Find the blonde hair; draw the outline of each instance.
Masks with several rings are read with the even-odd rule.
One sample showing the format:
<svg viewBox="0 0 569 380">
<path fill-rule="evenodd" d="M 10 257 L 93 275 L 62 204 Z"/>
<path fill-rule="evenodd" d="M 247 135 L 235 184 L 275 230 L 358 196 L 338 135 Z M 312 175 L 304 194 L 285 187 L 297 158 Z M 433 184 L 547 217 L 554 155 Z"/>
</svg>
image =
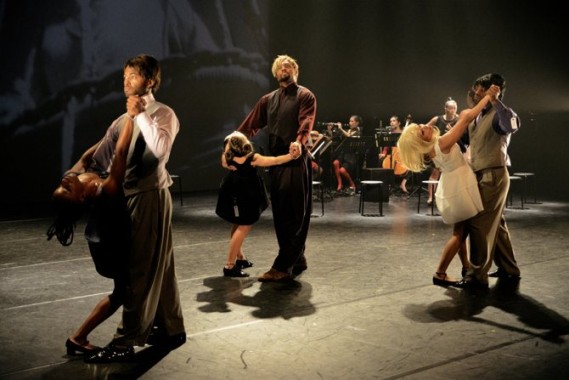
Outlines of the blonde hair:
<svg viewBox="0 0 569 380">
<path fill-rule="evenodd" d="M 243 133 L 235 131 L 224 138 L 224 151 L 225 157 L 227 161 L 231 160 L 235 157 L 243 157 L 248 155 L 253 152 L 253 147 L 251 143 L 248 139 Z"/>
<path fill-rule="evenodd" d="M 278 70 L 285 61 L 287 61 L 293 66 L 295 73 L 294 77 L 296 81 L 298 78 L 299 72 L 299 68 L 298 64 L 295 59 L 287 55 L 280 55 L 275 58 L 275 59 L 272 65 L 272 69 L 271 70 L 274 77 L 276 78 Z"/>
<path fill-rule="evenodd" d="M 415 123 L 411 123 L 402 132 L 397 144 L 402 164 L 410 170 L 414 172 L 420 172 L 426 169 L 427 164 L 424 156 L 432 150 L 440 135 L 438 128 L 434 127 L 432 137 L 430 141 L 423 140 L 421 133 L 421 127 Z"/>
</svg>

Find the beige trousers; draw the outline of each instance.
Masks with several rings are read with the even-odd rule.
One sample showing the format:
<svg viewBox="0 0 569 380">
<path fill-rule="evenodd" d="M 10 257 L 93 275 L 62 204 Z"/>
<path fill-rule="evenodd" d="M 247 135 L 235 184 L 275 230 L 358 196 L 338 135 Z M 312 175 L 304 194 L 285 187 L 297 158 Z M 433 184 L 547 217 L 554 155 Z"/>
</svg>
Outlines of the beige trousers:
<svg viewBox="0 0 569 380">
<path fill-rule="evenodd" d="M 506 167 L 501 167 L 481 170 L 476 173 L 484 210 L 466 222 L 466 226 L 470 239 L 470 267 L 467 276 L 473 277 L 484 283 L 488 283 L 488 272 L 493 262 L 508 273 L 519 275 L 519 269 L 517 265 L 509 233 L 503 213 L 510 184 L 510 178 Z"/>
<path fill-rule="evenodd" d="M 143 346 L 154 323 L 165 329 L 168 335 L 172 335 L 185 332 L 179 294 L 176 277 L 173 250 L 171 221 L 172 215 L 172 201 L 169 189 L 161 189 L 136 194 L 127 198 L 127 203 L 131 214 L 132 224 L 132 246 L 130 254 L 128 267 L 130 283 L 123 308 L 122 320 L 115 335 L 113 342 L 118 345 L 132 345 Z"/>
</svg>

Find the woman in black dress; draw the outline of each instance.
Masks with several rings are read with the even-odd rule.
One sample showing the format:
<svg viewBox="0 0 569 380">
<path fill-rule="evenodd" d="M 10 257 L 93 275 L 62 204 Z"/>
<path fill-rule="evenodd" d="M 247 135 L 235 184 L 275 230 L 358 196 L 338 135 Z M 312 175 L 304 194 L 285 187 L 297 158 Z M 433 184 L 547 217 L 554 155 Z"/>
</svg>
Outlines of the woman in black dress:
<svg viewBox="0 0 569 380">
<path fill-rule="evenodd" d="M 85 232 L 89 247 L 97 272 L 103 276 L 114 280 L 113 292 L 100 300 L 80 326 L 65 342 L 68 355 L 80 353 L 88 355 L 97 352 L 100 348 L 91 344 L 87 336 L 99 325 L 107 319 L 123 304 L 128 281 L 126 269 L 126 262 L 130 241 L 130 218 L 128 214 L 122 185 L 125 177 L 127 156 L 133 129 L 133 121 L 125 115 L 125 121 L 116 144 L 110 173 L 99 173 L 91 171 L 81 172 L 66 172 L 59 185 L 53 193 L 52 202 L 56 212 L 56 219 L 47 232 L 48 240 L 54 237 L 64 246 L 69 246 L 73 241 L 75 224 L 87 210 L 89 219 Z"/>
<path fill-rule="evenodd" d="M 227 261 L 223 269 L 224 277 L 245 277 L 249 275 L 241 270 L 254 265 L 245 258 L 242 249 L 242 244 L 251 230 L 253 224 L 259 220 L 261 214 L 268 206 L 268 199 L 264 183 L 256 167 L 265 167 L 284 164 L 295 158 L 290 153 L 275 157 L 262 155 L 253 151 L 253 146 L 244 134 L 237 132 L 233 132 L 224 139 L 224 148 L 221 158 L 221 165 L 231 171 L 221 181 L 216 210 L 216 214 L 232 224 Z"/>
</svg>

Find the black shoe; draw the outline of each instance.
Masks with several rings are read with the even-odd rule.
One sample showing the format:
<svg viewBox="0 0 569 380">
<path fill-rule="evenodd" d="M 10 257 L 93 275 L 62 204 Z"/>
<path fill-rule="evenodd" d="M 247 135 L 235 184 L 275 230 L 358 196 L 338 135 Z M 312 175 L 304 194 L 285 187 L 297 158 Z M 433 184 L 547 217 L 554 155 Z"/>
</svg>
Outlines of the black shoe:
<svg viewBox="0 0 569 380">
<path fill-rule="evenodd" d="M 518 277 L 517 279 L 513 278 L 504 279 L 499 277 L 495 286 L 491 290 L 494 296 L 495 295 L 497 300 L 506 300 L 510 299 L 515 296 L 519 294 L 519 286 L 520 282 Z"/>
<path fill-rule="evenodd" d="M 149 335 L 146 343 L 153 346 L 164 348 L 171 350 L 173 350 L 181 346 L 186 343 L 187 338 L 186 333 L 181 333 L 169 336 L 159 333 L 154 332 Z"/>
<path fill-rule="evenodd" d="M 462 268 L 461 272 L 461 276 L 464 278 L 466 275 L 468 270 L 466 268 Z"/>
<path fill-rule="evenodd" d="M 499 277 L 502 271 L 499 269 L 496 270 L 488 273 L 488 277 L 497 278 Z"/>
<path fill-rule="evenodd" d="M 451 286 L 467 290 L 487 290 L 488 288 L 488 284 L 486 283 L 481 282 L 473 278 L 463 278 L 462 280 Z"/>
<path fill-rule="evenodd" d="M 110 344 L 91 356 L 86 357 L 84 361 L 87 363 L 91 363 L 98 364 L 102 363 L 123 362 L 127 362 L 133 359 L 135 354 L 133 346 L 120 347 Z"/>
<path fill-rule="evenodd" d="M 436 274 L 432 279 L 434 285 L 445 287 L 452 286 L 456 285 L 459 281 L 449 280 L 447 279 L 448 277 L 446 273 L 436 272 Z"/>
<path fill-rule="evenodd" d="M 292 269 L 292 274 L 293 276 L 297 276 L 299 275 L 306 270 L 307 270 L 307 266 L 305 265 L 294 265 Z"/>
<path fill-rule="evenodd" d="M 79 354 L 92 355 L 96 353 L 101 350 L 101 347 L 94 346 L 94 348 L 90 349 L 78 344 L 69 339 L 68 338 L 65 344 L 67 352 L 67 355 L 73 356 Z"/>
<path fill-rule="evenodd" d="M 241 269 L 244 269 L 249 268 L 254 266 L 254 264 L 248 260 L 246 259 L 242 259 L 244 260 L 237 259 L 235 265 Z"/>
<path fill-rule="evenodd" d="M 172 350 L 173 350 L 181 346 L 186 343 L 187 339 L 186 333 L 180 333 L 175 335 L 167 337 L 166 347 Z"/>
<path fill-rule="evenodd" d="M 236 263 L 233 267 L 234 268 L 229 269 L 224 267 L 223 272 L 225 277 L 249 277 L 249 274 L 242 271 L 240 267 L 238 267 Z"/>
<path fill-rule="evenodd" d="M 500 268 L 496 270 L 488 273 L 488 276 L 494 278 L 498 278 L 506 280 L 518 280 L 521 278 L 520 275 L 516 275 L 507 273 L 506 271 Z"/>
</svg>

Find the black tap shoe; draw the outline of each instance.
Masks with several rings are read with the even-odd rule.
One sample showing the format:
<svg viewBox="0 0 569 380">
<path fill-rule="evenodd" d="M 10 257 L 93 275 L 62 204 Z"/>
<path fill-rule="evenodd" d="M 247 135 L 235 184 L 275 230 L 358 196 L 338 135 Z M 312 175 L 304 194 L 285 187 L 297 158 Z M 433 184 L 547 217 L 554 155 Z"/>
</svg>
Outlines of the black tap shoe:
<svg viewBox="0 0 569 380">
<path fill-rule="evenodd" d="M 84 361 L 87 363 L 92 363 L 97 364 L 104 363 L 123 362 L 127 362 L 133 359 L 135 354 L 134 349 L 132 346 L 121 347 L 110 344 L 91 356 L 86 357 Z"/>
<path fill-rule="evenodd" d="M 239 269 L 244 269 L 248 268 L 253 267 L 254 264 L 248 260 L 246 259 L 242 259 L 244 260 L 237 259 L 235 265 L 235 266 L 241 268 Z"/>
<path fill-rule="evenodd" d="M 230 269 L 223 267 L 223 272 L 225 277 L 249 277 L 249 274 L 242 271 L 240 267 L 236 264 Z"/>
</svg>

